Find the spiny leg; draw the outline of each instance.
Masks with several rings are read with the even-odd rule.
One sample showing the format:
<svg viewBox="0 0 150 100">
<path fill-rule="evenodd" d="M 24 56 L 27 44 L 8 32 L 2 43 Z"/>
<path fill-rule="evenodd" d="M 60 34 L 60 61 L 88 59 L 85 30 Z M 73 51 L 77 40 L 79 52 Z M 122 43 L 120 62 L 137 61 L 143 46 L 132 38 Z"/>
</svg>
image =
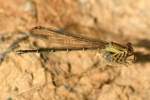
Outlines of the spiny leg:
<svg viewBox="0 0 150 100">
<path fill-rule="evenodd" d="M 123 52 L 122 62 L 124 63 L 128 63 L 127 62 L 126 59 L 127 61 L 127 56 L 128 52 Z"/>
<path fill-rule="evenodd" d="M 121 53 L 114 54 L 113 57 L 112 57 L 114 62 L 121 63 L 125 63 L 126 61 L 127 52 L 119 52 Z"/>
<path fill-rule="evenodd" d="M 120 58 L 121 60 L 122 53 L 116 53 L 118 54 L 114 54 L 112 57 L 113 60 L 111 61 L 115 62 L 120 63 L 119 60 Z"/>
</svg>

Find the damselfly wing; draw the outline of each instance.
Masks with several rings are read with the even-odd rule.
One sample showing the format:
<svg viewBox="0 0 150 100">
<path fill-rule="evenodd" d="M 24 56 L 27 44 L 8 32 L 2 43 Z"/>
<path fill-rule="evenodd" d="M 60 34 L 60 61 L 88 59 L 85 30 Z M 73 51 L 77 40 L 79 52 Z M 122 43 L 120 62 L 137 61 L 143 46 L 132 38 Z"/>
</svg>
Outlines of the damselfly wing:
<svg viewBox="0 0 150 100">
<path fill-rule="evenodd" d="M 67 32 L 64 32 L 64 31 L 60 29 L 58 30 L 53 28 L 39 27 L 35 27 L 29 31 L 32 35 L 40 34 L 46 37 L 47 38 L 44 38 L 49 40 L 49 44 L 47 44 L 47 48 L 40 48 L 35 50 L 37 52 L 42 52 L 42 50 L 47 51 L 45 50 L 49 48 L 49 52 L 51 49 L 52 51 L 73 50 L 84 50 L 82 49 L 86 50 L 99 49 L 97 48 L 101 49 L 104 48 L 105 45 L 108 44 L 107 42 L 103 41 L 99 41 L 85 37 L 81 36 L 78 34 L 71 33 Z M 25 53 L 25 52 L 27 53 L 34 52 L 34 50 L 18 50 L 17 52 L 20 53 Z"/>
</svg>

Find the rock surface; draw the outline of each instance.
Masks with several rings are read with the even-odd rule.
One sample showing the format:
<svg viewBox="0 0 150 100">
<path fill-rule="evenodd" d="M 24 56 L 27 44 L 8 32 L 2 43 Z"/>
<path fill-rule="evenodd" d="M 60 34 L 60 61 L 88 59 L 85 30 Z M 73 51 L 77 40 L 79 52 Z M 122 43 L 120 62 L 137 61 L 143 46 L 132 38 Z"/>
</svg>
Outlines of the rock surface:
<svg viewBox="0 0 150 100">
<path fill-rule="evenodd" d="M 109 2 L 106 0 L 6 0 L 8 1 L 0 0 L 0 72 L 0 100 L 149 100 L 150 98 L 150 35 L 149 30 L 150 20 L 150 15 L 149 11 L 150 7 L 150 2 L 147 0 L 109 0 Z M 31 49 L 37 47 L 47 47 L 51 43 L 47 40 L 36 36 L 30 36 L 28 30 L 36 26 L 54 27 L 63 28 L 69 31 L 92 38 L 108 41 L 114 41 L 123 44 L 129 41 L 133 43 L 136 52 L 137 62 L 126 67 L 125 65 L 109 65 L 103 64 L 102 59 L 96 56 L 97 51 L 75 51 L 67 53 L 67 52 L 44 53 L 42 54 L 34 53 L 18 55 L 15 51 L 19 49 Z M 45 33 L 44 35 L 49 35 Z"/>
</svg>

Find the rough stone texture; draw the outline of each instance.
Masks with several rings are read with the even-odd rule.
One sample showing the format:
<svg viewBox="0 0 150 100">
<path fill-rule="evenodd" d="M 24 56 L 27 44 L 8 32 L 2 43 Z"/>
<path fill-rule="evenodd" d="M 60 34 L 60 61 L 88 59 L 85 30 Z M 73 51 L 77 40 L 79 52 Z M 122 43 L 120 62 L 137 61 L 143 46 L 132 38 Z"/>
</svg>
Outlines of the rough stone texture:
<svg viewBox="0 0 150 100">
<path fill-rule="evenodd" d="M 150 100 L 150 42 L 149 23 L 150 15 L 149 11 L 150 7 L 150 1 L 146 0 L 74 0 L 4 0 L 0 0 L 0 100 Z M 24 38 L 19 44 L 15 42 L 21 38 L 26 36 L 28 30 L 35 26 L 39 26 L 39 25 L 43 26 L 63 28 L 67 30 L 93 38 L 106 40 L 107 41 L 115 41 L 122 44 L 126 43 L 128 41 L 132 42 L 136 51 L 137 60 L 136 64 L 132 64 L 127 67 L 123 65 L 114 65 L 112 66 L 104 64 L 101 59 L 95 55 L 97 51 L 89 51 L 85 52 L 81 51 L 73 52 L 60 52 L 40 54 L 31 54 L 17 55 L 14 51 L 18 49 L 34 48 L 36 46 L 45 46 L 50 43 L 37 37 Z"/>
</svg>

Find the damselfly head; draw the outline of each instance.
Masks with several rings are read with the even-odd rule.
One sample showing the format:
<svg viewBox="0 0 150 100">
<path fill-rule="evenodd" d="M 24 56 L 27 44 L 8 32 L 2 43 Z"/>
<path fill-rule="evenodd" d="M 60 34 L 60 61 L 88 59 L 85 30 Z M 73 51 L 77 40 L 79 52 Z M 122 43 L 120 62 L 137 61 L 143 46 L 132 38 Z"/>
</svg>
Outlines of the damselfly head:
<svg viewBox="0 0 150 100">
<path fill-rule="evenodd" d="M 128 50 L 128 59 L 129 59 L 133 62 L 137 61 L 136 60 L 135 54 L 134 51 L 132 44 L 133 43 L 128 42 L 126 45 Z M 131 58 L 132 58 L 132 59 L 131 60 Z"/>
<path fill-rule="evenodd" d="M 128 42 L 126 45 L 128 52 L 128 56 L 129 56 L 133 55 L 134 51 L 132 44 L 133 43 Z"/>
</svg>

